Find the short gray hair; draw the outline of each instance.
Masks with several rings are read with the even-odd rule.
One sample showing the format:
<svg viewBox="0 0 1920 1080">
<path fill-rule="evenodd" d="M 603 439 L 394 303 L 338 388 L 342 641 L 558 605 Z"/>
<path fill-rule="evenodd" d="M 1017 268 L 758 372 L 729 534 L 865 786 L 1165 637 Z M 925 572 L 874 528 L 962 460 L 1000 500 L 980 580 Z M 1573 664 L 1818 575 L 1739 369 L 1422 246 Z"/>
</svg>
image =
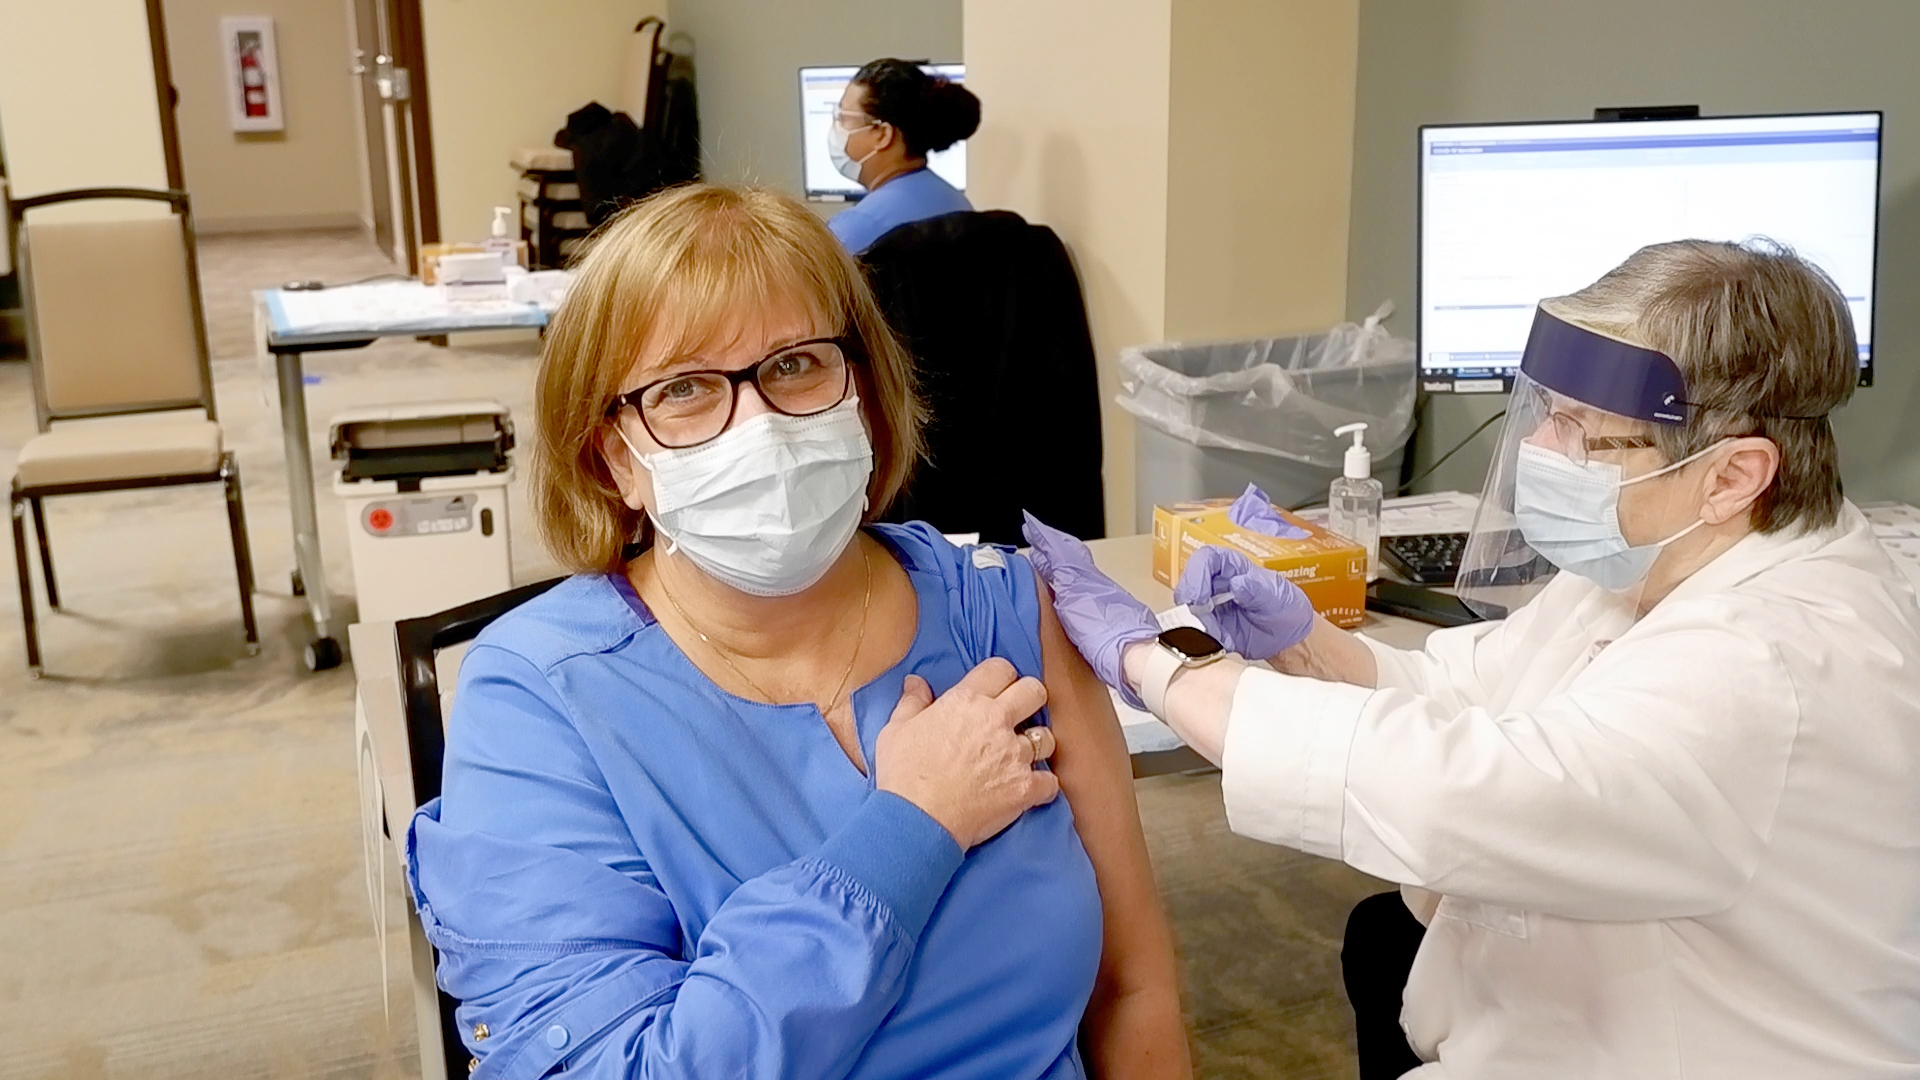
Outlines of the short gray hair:
<svg viewBox="0 0 1920 1080">
<path fill-rule="evenodd" d="M 1777 476 L 1751 507 L 1750 520 L 1757 532 L 1772 533 L 1790 527 L 1823 528 L 1836 522 L 1842 500 L 1837 447 L 1828 414 L 1848 401 L 1859 379 L 1857 339 L 1846 300 L 1828 275 L 1784 245 L 1763 238 L 1739 243 L 1687 240 L 1645 246 L 1591 285 L 1572 294 L 1542 301 L 1541 307 L 1563 320 L 1670 356 L 1682 370 L 1693 406 L 1684 425 L 1650 424 L 1655 441 L 1669 462 L 1681 460 L 1723 438 L 1755 436 L 1774 441 L 1782 456 Z"/>
</svg>

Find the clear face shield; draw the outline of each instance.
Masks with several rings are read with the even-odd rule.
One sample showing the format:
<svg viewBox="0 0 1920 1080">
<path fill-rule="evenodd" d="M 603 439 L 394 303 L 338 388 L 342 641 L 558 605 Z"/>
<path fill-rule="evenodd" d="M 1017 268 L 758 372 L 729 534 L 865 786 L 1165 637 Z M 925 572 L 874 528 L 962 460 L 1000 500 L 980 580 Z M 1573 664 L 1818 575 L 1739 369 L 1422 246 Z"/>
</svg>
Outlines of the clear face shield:
<svg viewBox="0 0 1920 1080">
<path fill-rule="evenodd" d="M 1473 529 L 1467 540 L 1457 585 L 1463 602 L 1487 619 L 1502 618 L 1534 597 L 1559 570 L 1580 574 L 1623 596 L 1635 593 L 1663 547 L 1685 533 L 1632 543 L 1622 533 L 1619 505 L 1624 489 L 1682 467 L 1684 461 L 1629 477 L 1621 465 L 1631 451 L 1654 447 L 1648 425 L 1685 423 L 1688 405 L 1684 377 L 1671 357 L 1566 323 L 1543 310 L 1537 311 Z"/>
</svg>

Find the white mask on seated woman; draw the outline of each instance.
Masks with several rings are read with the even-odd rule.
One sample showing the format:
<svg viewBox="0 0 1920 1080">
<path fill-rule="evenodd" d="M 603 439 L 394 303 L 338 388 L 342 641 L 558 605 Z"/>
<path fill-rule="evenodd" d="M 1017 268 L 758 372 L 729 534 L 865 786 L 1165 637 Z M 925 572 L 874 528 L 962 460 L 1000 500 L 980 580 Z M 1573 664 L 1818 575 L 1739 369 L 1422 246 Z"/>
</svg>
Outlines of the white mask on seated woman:
<svg viewBox="0 0 1920 1080">
<path fill-rule="evenodd" d="M 643 454 L 619 432 L 636 462 L 651 473 L 654 497 L 648 513 L 670 553 L 682 553 L 708 575 L 740 591 L 759 596 L 791 596 L 818 582 L 852 539 L 867 508 L 866 489 L 873 467 L 873 453 L 856 396 L 830 409 L 804 418 L 768 412 L 697 446 Z"/>
</svg>

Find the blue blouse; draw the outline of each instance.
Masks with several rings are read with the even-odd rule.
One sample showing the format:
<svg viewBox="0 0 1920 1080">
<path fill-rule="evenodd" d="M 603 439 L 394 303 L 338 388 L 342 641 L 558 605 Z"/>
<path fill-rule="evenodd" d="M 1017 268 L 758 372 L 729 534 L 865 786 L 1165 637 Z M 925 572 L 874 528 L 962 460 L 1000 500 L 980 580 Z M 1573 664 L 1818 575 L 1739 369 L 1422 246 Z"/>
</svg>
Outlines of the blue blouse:
<svg viewBox="0 0 1920 1080">
<path fill-rule="evenodd" d="M 428 939 L 440 950 L 439 983 L 462 1004 L 457 1015 L 480 1078 L 538 1078 L 560 1068 L 594 1077 L 1070 1078 L 1083 1075 L 1075 1037 L 1096 976 L 1102 941 L 1100 895 L 1065 798 L 1028 812 L 1004 833 L 966 853 L 926 813 L 875 786 L 849 761 L 812 704 L 761 705 L 727 694 L 703 675 L 658 626 L 622 575 L 575 577 L 495 622 L 465 656 L 449 725 L 443 796 L 419 809 L 408 838 L 408 872 Z M 955 548 L 927 524 L 873 527 L 908 572 L 919 606 L 916 636 L 904 659 L 850 698 L 866 762 L 911 672 L 942 694 L 983 658 L 999 654 L 1025 675 L 1041 674 L 1035 582 L 1026 560 L 1001 547 Z"/>
<path fill-rule="evenodd" d="M 858 202 L 828 220 L 829 227 L 850 253 L 860 254 L 896 226 L 949 213 L 972 210 L 972 205 L 963 194 L 929 169 L 924 167 L 895 177 L 866 195 Z"/>
</svg>

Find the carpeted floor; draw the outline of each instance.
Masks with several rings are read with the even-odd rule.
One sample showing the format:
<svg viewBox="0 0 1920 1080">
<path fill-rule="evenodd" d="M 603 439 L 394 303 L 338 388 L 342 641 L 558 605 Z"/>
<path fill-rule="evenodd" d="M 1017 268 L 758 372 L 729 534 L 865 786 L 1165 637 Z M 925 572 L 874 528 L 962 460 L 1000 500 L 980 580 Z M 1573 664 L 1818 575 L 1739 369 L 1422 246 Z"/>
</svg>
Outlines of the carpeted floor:
<svg viewBox="0 0 1920 1080">
<path fill-rule="evenodd" d="M 249 290 L 295 278 L 346 281 L 391 270 L 369 243 L 349 233 L 204 238 L 200 247 L 221 420 L 244 480 L 263 644 L 257 657 L 244 652 L 222 504 L 214 487 L 65 498 L 47 504 L 64 611 L 40 613 L 47 679 L 25 678 L 16 589 L 0 586 L 0 1042 L 0 1078 L 399 1077 L 418 1075 L 396 878 L 388 875 L 390 1015 L 383 1013 L 381 967 L 360 854 L 349 668 L 309 675 L 300 664 L 304 609 L 289 593 L 290 532 L 274 395 L 255 356 Z M 1351 1027 L 1338 981 L 1338 936 L 1349 906 L 1380 885 L 1337 864 L 1236 838 L 1226 831 L 1214 774 L 1142 781 L 1142 816 L 1185 959 L 1192 1038 L 1203 1077 L 1351 1077 Z M 491 396 L 527 418 L 536 345 L 530 335 L 442 349 L 406 340 L 307 358 L 314 445 L 323 448 L 327 418 L 350 405 Z M 11 475 L 14 456 L 33 429 L 28 369 L 19 360 L 0 362 L 0 474 Z M 343 526 L 323 459 L 317 462 L 323 542 L 336 595 L 352 595 Z M 516 577 L 530 581 L 555 572 L 532 535 L 522 484 L 511 490 Z"/>
</svg>

